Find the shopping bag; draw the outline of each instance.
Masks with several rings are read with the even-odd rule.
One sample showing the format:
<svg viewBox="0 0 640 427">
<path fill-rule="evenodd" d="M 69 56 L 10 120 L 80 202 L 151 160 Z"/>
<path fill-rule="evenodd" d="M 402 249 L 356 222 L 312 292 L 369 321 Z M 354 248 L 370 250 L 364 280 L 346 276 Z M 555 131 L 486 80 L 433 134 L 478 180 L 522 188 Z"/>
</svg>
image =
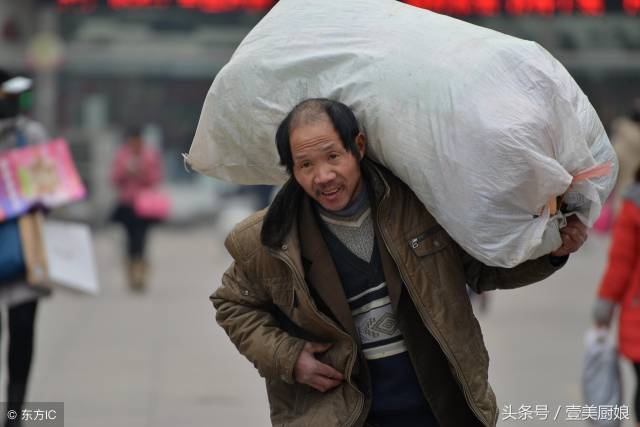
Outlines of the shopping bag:
<svg viewBox="0 0 640 427">
<path fill-rule="evenodd" d="M 21 216 L 18 222 L 19 234 L 23 259 L 23 266 L 22 275 L 28 284 L 45 289 L 50 289 L 55 286 L 60 286 L 77 291 L 94 295 L 99 292 L 99 284 L 96 267 L 93 245 L 90 228 L 87 224 L 45 219 L 42 213 L 37 212 Z"/>
<path fill-rule="evenodd" d="M 99 283 L 94 252 L 93 241 L 89 226 L 82 223 L 53 220 L 49 219 L 43 222 L 42 231 L 44 243 L 44 252 L 46 257 L 48 281 L 59 286 L 63 286 L 68 289 L 92 295 L 96 295 L 99 291 Z"/>
<path fill-rule="evenodd" d="M 48 264 L 44 244 L 44 237 L 43 230 L 44 216 L 42 212 L 34 212 L 20 217 L 18 222 L 20 233 L 20 237 L 26 272 L 26 280 L 29 284 L 41 287 L 50 287 L 51 285 L 48 280 Z"/>
<path fill-rule="evenodd" d="M 613 407 L 622 405 L 622 387 L 618 352 L 613 338 L 608 329 L 600 328 L 592 328 L 585 334 L 585 352 L 582 375 L 582 388 L 584 404 L 588 406 L 602 407 L 607 406 Z M 620 426 L 620 421 L 613 419 L 604 419 L 602 420 L 590 420 L 593 425 L 611 427 Z"/>
<path fill-rule="evenodd" d="M 86 194 L 86 189 L 78 173 L 68 145 L 64 139 L 57 139 L 44 143 L 25 146 L 20 144 L 15 148 L 0 151 L 0 211 L 0 220 L 17 217 L 33 210 L 34 206 L 40 206 L 47 209 L 53 209 L 84 198 Z"/>
<path fill-rule="evenodd" d="M 142 192 L 135 198 L 134 205 L 134 210 L 137 216 L 146 219 L 160 221 L 164 221 L 169 217 L 171 210 L 171 201 L 167 193 L 158 189 L 154 189 L 152 190 L 146 190 Z"/>
</svg>

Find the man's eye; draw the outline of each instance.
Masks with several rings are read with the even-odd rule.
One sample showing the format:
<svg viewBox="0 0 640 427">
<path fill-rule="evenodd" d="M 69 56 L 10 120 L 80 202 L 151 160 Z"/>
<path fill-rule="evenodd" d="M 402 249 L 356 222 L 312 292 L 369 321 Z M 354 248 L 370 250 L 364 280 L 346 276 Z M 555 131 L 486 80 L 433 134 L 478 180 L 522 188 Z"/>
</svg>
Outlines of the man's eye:
<svg viewBox="0 0 640 427">
<path fill-rule="evenodd" d="M 339 156 L 338 154 L 334 153 L 333 153 L 329 155 L 329 158 L 333 160 L 334 159 L 338 158 Z"/>
<path fill-rule="evenodd" d="M 300 168 L 306 168 L 310 166 L 310 163 L 308 162 L 304 162 L 300 164 Z"/>
</svg>

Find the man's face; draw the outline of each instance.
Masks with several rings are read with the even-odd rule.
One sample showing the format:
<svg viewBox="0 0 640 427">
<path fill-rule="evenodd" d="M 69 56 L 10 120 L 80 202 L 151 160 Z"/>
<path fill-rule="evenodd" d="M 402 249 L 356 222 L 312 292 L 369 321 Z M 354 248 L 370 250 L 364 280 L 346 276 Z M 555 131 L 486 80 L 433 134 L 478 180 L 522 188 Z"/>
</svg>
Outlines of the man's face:
<svg viewBox="0 0 640 427">
<path fill-rule="evenodd" d="M 300 125 L 292 130 L 290 134 L 290 143 L 293 160 L 293 175 L 297 182 L 302 186 L 306 193 L 320 204 L 325 209 L 331 211 L 338 211 L 344 209 L 355 196 L 361 187 L 361 174 L 359 162 L 353 154 L 346 150 L 340 138 L 327 116 L 325 120 Z M 358 134 L 356 141 L 361 157 L 364 155 L 365 147 L 364 135 Z"/>
</svg>

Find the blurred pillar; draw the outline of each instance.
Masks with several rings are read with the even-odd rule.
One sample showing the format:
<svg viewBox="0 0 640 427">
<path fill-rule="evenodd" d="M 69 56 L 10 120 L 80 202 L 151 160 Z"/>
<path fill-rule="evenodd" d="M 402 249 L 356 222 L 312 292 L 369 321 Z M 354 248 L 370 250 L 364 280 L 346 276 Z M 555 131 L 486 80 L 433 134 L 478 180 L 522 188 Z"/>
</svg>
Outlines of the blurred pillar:
<svg viewBox="0 0 640 427">
<path fill-rule="evenodd" d="M 90 199 L 92 210 L 92 222 L 95 224 L 102 224 L 107 220 L 111 213 L 115 203 L 115 193 L 110 181 L 109 176 L 111 164 L 121 137 L 120 133 L 116 129 L 106 129 L 95 130 L 87 134 L 90 147 L 91 159 L 90 158 L 91 173 L 90 175 L 92 192 Z"/>
<path fill-rule="evenodd" d="M 57 135 L 56 104 L 58 87 L 57 83 L 59 70 L 63 57 L 63 44 L 58 32 L 58 17 L 54 6 L 42 6 L 37 11 L 37 32 L 30 41 L 27 50 L 27 61 L 33 68 L 35 72 L 35 116 L 47 129 L 52 136 Z"/>
</svg>

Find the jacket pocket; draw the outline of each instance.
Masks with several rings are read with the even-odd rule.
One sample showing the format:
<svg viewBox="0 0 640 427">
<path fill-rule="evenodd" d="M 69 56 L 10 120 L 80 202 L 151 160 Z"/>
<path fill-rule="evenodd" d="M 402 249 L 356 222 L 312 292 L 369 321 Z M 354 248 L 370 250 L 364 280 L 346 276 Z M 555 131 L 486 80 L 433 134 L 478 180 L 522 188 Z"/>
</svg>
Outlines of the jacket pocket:
<svg viewBox="0 0 640 427">
<path fill-rule="evenodd" d="M 415 255 L 419 257 L 423 257 L 431 255 L 441 251 L 450 245 L 451 241 L 451 237 L 446 232 L 440 225 L 436 225 L 411 238 L 408 243 Z"/>
<path fill-rule="evenodd" d="M 270 408 L 270 418 L 274 426 L 288 426 L 304 415 L 304 408 L 310 392 L 307 386 L 299 383 L 291 384 L 287 384 L 275 378 L 269 378 L 266 380 L 267 392 Z"/>
<path fill-rule="evenodd" d="M 264 279 L 264 287 L 269 290 L 273 303 L 286 313 L 291 313 L 294 307 L 294 290 L 292 284 L 287 282 L 287 278 L 272 278 L 268 279 Z"/>
</svg>

